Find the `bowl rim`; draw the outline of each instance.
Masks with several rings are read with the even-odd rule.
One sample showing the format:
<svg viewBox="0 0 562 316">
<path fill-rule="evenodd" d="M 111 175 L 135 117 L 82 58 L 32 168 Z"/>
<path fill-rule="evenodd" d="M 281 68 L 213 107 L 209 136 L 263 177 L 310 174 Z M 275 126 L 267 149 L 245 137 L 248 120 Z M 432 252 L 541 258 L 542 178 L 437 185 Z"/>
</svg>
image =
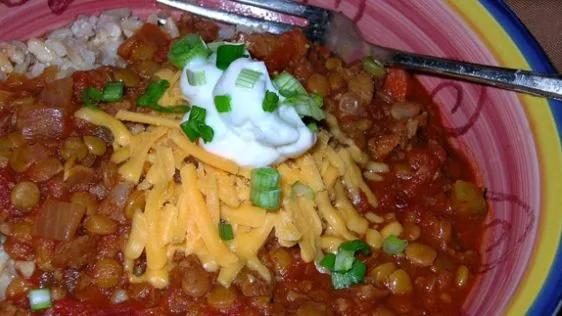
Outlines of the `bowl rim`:
<svg viewBox="0 0 562 316">
<path fill-rule="evenodd" d="M 503 1 L 494 1 L 480 0 L 480 4 L 484 7 L 501 26 L 522 54 L 530 69 L 541 72 L 550 73 L 556 73 L 556 71 L 543 49 L 527 28 L 507 4 Z M 555 254 L 547 276 L 539 291 L 526 312 L 526 314 L 533 315 L 549 315 L 554 314 L 562 307 L 562 236 L 559 236 L 557 249 Z M 557 138 L 560 143 L 562 132 L 562 101 L 551 100 L 547 100 L 558 134 Z M 530 260 L 529 265 L 534 263 Z"/>
<path fill-rule="evenodd" d="M 543 194 L 538 237 L 538 242 L 527 264 L 525 274 L 504 313 L 539 315 L 550 315 L 561 308 L 562 287 L 562 213 L 556 215 L 558 206 L 562 200 L 559 196 L 562 191 L 562 184 L 555 184 L 562 175 L 562 149 L 561 145 L 562 133 L 562 101 L 548 100 L 520 95 L 520 101 L 524 105 L 530 120 L 535 119 L 531 124 L 537 125 L 540 121 L 536 118 L 549 120 L 544 125 L 552 124 L 538 133 L 533 132 L 539 146 L 555 145 L 548 149 L 537 147 L 539 159 L 548 158 L 541 162 L 541 186 L 547 188 Z M 441 0 L 447 5 L 452 8 L 466 21 L 482 40 L 488 40 L 487 45 L 500 64 L 504 61 L 509 61 L 510 65 L 542 72 L 557 72 L 536 40 L 507 4 L 503 1 L 480 0 L 476 3 L 469 4 L 452 0 Z M 492 41 L 497 37 L 510 47 L 508 51 L 516 56 L 505 56 L 509 53 L 492 50 Z M 493 24 L 495 34 L 488 36 L 487 32 L 476 25 L 480 17 L 488 25 Z M 537 106 L 544 108 L 538 113 L 532 108 Z M 556 170 L 554 174 L 548 173 Z M 553 154 L 549 159 L 548 154 Z M 486 16 L 478 16 L 479 13 Z"/>
</svg>

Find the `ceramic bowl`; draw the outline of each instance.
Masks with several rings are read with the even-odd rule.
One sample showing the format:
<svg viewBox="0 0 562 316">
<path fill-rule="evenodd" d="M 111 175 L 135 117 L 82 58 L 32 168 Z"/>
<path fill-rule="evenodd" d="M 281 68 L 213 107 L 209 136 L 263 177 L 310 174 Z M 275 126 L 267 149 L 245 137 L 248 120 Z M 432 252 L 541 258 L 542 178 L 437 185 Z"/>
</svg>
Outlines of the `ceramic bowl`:
<svg viewBox="0 0 562 316">
<path fill-rule="evenodd" d="M 562 293 L 562 249 L 560 243 L 562 227 L 562 154 L 559 134 L 562 122 L 562 103 L 482 86 L 432 77 L 418 76 L 441 110 L 451 142 L 468 156 L 478 171 L 478 181 L 487 188 L 492 210 L 488 218 L 481 252 L 484 260 L 477 283 L 462 309 L 466 315 L 486 315 L 509 314 L 549 315 L 554 312 Z M 553 68 L 536 42 L 503 1 L 449 1 L 441 0 L 425 1 L 351 0 L 313 1 L 309 3 L 340 11 L 354 19 L 367 40 L 398 49 L 486 64 L 551 72 Z M 47 1 L 30 1 L 20 6 L 10 7 L 0 4 L 0 40 L 22 39 L 40 35 L 44 31 L 64 25 L 80 14 L 95 14 L 105 9 L 127 7 L 144 16 L 156 8 L 155 2 L 147 0 L 51 0 Z"/>
</svg>

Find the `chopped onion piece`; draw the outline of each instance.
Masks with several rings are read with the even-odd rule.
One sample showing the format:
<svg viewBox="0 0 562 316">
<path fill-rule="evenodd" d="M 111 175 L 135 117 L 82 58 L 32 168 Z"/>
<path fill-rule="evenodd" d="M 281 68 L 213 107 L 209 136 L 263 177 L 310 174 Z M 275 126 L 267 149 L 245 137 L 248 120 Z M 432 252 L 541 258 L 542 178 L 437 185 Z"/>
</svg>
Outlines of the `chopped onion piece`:
<svg viewBox="0 0 562 316">
<path fill-rule="evenodd" d="M 85 207 L 77 204 L 48 199 L 45 203 L 44 203 L 36 221 L 33 232 L 33 235 L 62 241 L 67 241 L 73 238 L 76 231 L 80 224 L 82 218 L 85 212 Z"/>
</svg>

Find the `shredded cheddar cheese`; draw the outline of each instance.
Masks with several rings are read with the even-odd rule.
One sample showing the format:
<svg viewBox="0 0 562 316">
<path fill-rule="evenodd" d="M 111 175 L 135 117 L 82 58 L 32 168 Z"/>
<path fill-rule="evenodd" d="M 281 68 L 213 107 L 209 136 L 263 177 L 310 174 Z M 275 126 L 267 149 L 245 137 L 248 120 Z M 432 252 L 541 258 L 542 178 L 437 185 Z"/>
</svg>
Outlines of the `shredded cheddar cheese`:
<svg viewBox="0 0 562 316">
<path fill-rule="evenodd" d="M 87 121 L 93 124 L 103 126 L 107 128 L 111 131 L 113 135 L 115 140 L 115 144 L 121 146 L 125 146 L 129 145 L 131 138 L 131 133 L 123 123 L 112 116 L 100 110 L 84 107 L 75 112 L 76 117 Z"/>
<path fill-rule="evenodd" d="M 272 281 L 271 273 L 258 257 L 258 253 L 269 238 L 274 237 L 282 247 L 299 246 L 302 259 L 306 262 L 316 261 L 322 258 L 325 252 L 335 252 L 342 242 L 359 238 L 365 239 L 372 247 L 379 248 L 388 229 L 381 233 L 373 227 L 381 217 L 370 211 L 368 219 L 360 215 L 354 206 L 362 195 L 374 209 L 377 205 L 376 197 L 363 179 L 360 165 L 377 173 L 389 172 L 383 164 L 368 161 L 367 156 L 341 133 L 319 132 L 317 145 L 306 154 L 276 166 L 281 175 L 282 202 L 279 211 L 269 212 L 250 203 L 250 170 L 241 168 L 233 162 L 205 151 L 202 147 L 189 141 L 179 128 L 179 122 L 165 116 L 119 111 L 115 117 L 98 110 L 84 108 L 76 113 L 77 117 L 110 129 L 115 137 L 112 161 L 119 165 L 118 171 L 121 176 L 137 185 L 137 189 L 145 194 L 146 206 L 134 212 L 131 228 L 124 250 L 125 266 L 130 282 L 148 282 L 159 289 L 169 284 L 169 272 L 176 252 L 196 255 L 207 271 L 218 272 L 217 282 L 226 287 L 230 286 L 242 269 L 247 268 L 254 271 L 265 280 Z M 218 225 L 222 220 L 231 224 L 235 238 L 227 242 L 220 238 Z M 144 253 L 147 260 L 147 270 L 141 277 L 133 274 L 134 262 Z M 313 191 L 313 198 L 293 194 L 292 190 L 296 181 L 306 185 Z M 179 75 L 171 70 L 161 70 L 156 76 L 169 80 L 173 86 Z M 121 121 L 149 125 L 136 133 L 131 133 Z M 179 103 L 174 92 L 170 90 L 162 100 L 162 105 Z"/>
<path fill-rule="evenodd" d="M 123 110 L 119 110 L 116 115 L 115 118 L 119 120 L 146 124 L 171 128 L 180 128 L 180 121 L 159 116 L 152 115 L 148 114 Z"/>
</svg>

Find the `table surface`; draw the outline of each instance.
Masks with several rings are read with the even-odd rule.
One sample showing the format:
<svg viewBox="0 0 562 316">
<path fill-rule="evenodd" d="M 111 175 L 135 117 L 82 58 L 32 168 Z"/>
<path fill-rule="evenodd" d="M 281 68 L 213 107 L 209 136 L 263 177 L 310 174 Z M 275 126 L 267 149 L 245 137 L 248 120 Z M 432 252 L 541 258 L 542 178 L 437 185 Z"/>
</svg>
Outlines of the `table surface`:
<svg viewBox="0 0 562 316">
<path fill-rule="evenodd" d="M 557 68 L 559 73 L 562 71 L 562 0 L 504 0 L 513 10 L 526 26 L 533 35 L 538 41 L 546 52 L 554 66 Z M 488 0 L 491 1 L 499 1 L 497 0 Z"/>
</svg>

